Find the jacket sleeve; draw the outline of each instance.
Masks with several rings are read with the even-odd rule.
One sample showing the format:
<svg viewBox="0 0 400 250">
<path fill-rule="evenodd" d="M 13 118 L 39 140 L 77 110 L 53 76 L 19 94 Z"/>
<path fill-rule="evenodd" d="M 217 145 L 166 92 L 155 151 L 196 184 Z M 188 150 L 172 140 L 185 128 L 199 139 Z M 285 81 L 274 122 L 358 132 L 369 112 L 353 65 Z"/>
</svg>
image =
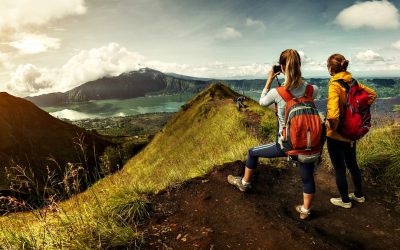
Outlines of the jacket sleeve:
<svg viewBox="0 0 400 250">
<path fill-rule="evenodd" d="M 340 86 L 338 84 L 330 83 L 328 87 L 327 109 L 327 113 L 326 118 L 329 122 L 330 123 L 330 127 L 335 131 L 339 123 L 340 113 L 339 98 L 341 90 Z"/>
<path fill-rule="evenodd" d="M 267 89 L 263 89 L 259 102 L 260 105 L 263 106 L 268 106 L 275 102 L 276 96 L 277 96 L 277 92 L 275 88 L 268 90 Z"/>
<path fill-rule="evenodd" d="M 368 103 L 370 106 L 374 102 L 377 97 L 377 96 L 376 92 L 372 89 L 368 87 L 367 86 L 360 83 L 358 83 L 361 88 L 365 90 L 369 98 Z"/>
</svg>

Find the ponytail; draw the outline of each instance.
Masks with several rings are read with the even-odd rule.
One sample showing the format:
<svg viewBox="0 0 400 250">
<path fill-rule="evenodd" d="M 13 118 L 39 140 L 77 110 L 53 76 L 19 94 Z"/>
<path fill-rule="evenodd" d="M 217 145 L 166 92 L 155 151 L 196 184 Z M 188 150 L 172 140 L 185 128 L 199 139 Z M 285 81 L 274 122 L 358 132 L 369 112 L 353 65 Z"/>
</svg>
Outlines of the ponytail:
<svg viewBox="0 0 400 250">
<path fill-rule="evenodd" d="M 291 89 L 296 88 L 300 86 L 302 82 L 301 63 L 301 59 L 299 54 L 296 50 L 292 49 L 288 49 L 284 51 L 283 51 L 280 56 L 279 63 L 283 68 L 285 72 L 285 85 L 286 89 Z"/>
</svg>

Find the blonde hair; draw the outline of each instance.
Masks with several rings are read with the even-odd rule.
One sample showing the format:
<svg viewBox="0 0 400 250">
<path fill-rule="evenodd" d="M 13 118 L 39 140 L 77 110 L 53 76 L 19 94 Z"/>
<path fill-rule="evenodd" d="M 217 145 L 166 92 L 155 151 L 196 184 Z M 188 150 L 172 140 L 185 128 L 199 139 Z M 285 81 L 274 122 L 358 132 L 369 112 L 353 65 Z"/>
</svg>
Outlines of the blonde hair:
<svg viewBox="0 0 400 250">
<path fill-rule="evenodd" d="M 343 55 L 339 54 L 333 54 L 328 58 L 327 63 L 328 68 L 330 67 L 333 74 L 335 74 L 346 71 L 349 64 L 349 60 L 346 59 Z"/>
<path fill-rule="evenodd" d="M 286 89 L 290 89 L 299 87 L 302 83 L 301 63 L 301 59 L 299 54 L 296 50 L 292 49 L 287 49 L 281 53 L 279 60 L 279 64 L 281 65 L 285 72 L 285 85 Z"/>
</svg>

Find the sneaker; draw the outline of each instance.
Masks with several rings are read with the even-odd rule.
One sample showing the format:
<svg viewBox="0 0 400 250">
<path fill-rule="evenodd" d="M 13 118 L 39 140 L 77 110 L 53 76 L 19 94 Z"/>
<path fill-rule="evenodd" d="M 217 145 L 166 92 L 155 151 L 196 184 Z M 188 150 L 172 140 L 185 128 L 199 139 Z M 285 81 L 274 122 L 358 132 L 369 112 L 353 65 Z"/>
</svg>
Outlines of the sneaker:
<svg viewBox="0 0 400 250">
<path fill-rule="evenodd" d="M 240 191 L 245 192 L 249 187 L 248 185 L 246 186 L 242 184 L 242 177 L 238 176 L 228 175 L 227 179 L 230 184 L 237 187 Z"/>
<path fill-rule="evenodd" d="M 365 198 L 364 196 L 360 197 L 356 197 L 354 193 L 349 193 L 349 196 L 350 200 L 353 200 L 359 203 L 363 203 L 365 202 Z"/>
<path fill-rule="evenodd" d="M 333 205 L 339 206 L 345 208 L 350 208 L 352 207 L 352 203 L 351 202 L 345 203 L 343 202 L 341 198 L 331 198 L 330 201 Z"/>
<path fill-rule="evenodd" d="M 302 205 L 297 205 L 295 208 L 298 213 L 300 214 L 299 217 L 301 220 L 305 220 L 310 218 L 310 212 L 303 212 L 301 208 L 302 208 Z"/>
</svg>

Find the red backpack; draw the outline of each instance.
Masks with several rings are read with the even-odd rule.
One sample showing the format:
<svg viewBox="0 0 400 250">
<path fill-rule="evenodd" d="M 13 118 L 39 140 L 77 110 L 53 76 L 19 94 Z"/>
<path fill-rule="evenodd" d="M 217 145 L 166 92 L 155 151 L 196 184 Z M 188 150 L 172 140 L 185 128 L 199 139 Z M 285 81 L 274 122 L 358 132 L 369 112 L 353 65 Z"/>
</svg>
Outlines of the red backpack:
<svg viewBox="0 0 400 250">
<path fill-rule="evenodd" d="M 337 131 L 343 136 L 352 140 L 357 140 L 364 136 L 369 130 L 371 126 L 371 120 L 370 107 L 368 103 L 369 98 L 365 90 L 360 87 L 358 83 L 354 78 L 352 81 L 352 85 L 350 86 L 345 82 L 341 79 L 336 80 L 340 85 L 346 89 L 346 103 L 343 112 L 341 112 L 339 125 Z"/>
<path fill-rule="evenodd" d="M 283 149 L 287 154 L 289 156 L 297 155 L 299 161 L 306 163 L 316 161 L 320 156 L 323 144 L 324 133 L 321 119 L 312 97 L 313 93 L 313 89 L 312 85 L 307 84 L 306 88 L 305 95 L 297 98 L 293 97 L 289 90 L 284 87 L 278 87 L 276 88 L 279 94 L 286 103 L 286 106 L 284 116 L 284 126 L 282 132 L 282 145 Z"/>
</svg>

